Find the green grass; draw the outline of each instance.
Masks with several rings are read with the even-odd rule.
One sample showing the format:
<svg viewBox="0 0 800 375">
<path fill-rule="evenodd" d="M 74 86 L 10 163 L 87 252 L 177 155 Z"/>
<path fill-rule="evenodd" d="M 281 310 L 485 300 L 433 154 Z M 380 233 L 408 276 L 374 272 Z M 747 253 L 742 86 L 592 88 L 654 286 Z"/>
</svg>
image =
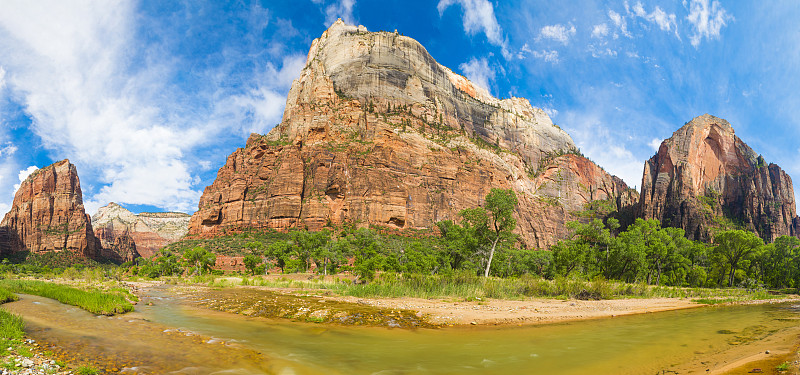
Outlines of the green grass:
<svg viewBox="0 0 800 375">
<path fill-rule="evenodd" d="M 9 290 L 4 288 L 0 287 L 0 304 L 10 302 L 16 301 L 20 298 L 18 296 Z"/>
<path fill-rule="evenodd" d="M 20 340 L 24 334 L 24 324 L 21 317 L 11 313 L 4 309 L 0 309 L 0 339 L 5 340 Z M 2 349 L 4 349 L 8 346 L 2 345 Z"/>
<path fill-rule="evenodd" d="M 786 371 L 788 371 L 790 368 L 790 364 L 789 362 L 785 362 L 781 364 L 777 366 L 776 365 L 776 370 L 781 372 Z"/>
<path fill-rule="evenodd" d="M 335 276 L 301 281 L 284 278 L 277 280 L 269 280 L 258 277 L 247 278 L 240 282 L 224 279 L 202 280 L 210 286 L 220 288 L 242 285 L 251 285 L 280 288 L 328 290 L 336 294 L 360 297 L 377 297 L 454 298 L 468 300 L 484 298 L 515 300 L 530 298 L 588 299 L 592 300 L 626 298 L 692 298 L 696 302 L 707 304 L 716 304 L 752 300 L 784 298 L 784 295 L 771 295 L 765 291 L 751 291 L 744 289 L 722 289 L 652 286 L 641 283 L 633 284 L 607 280 L 600 278 L 588 281 L 579 279 L 559 278 L 552 280 L 531 276 L 516 278 L 483 278 L 470 273 L 457 273 L 453 275 L 430 275 L 385 273 L 369 284 L 354 284 L 347 279 L 341 280 Z"/>
<path fill-rule="evenodd" d="M 95 368 L 91 366 L 81 366 L 75 370 L 75 373 L 79 375 L 94 375 L 99 374 L 99 371 Z"/>
<path fill-rule="evenodd" d="M 127 301 L 124 295 L 119 293 L 107 293 L 96 289 L 88 290 L 81 290 L 69 286 L 33 280 L 20 280 L 4 279 L 0 281 L 0 288 L 5 288 L 16 293 L 31 294 L 53 299 L 66 304 L 73 305 L 95 314 L 104 315 L 113 315 L 128 312 L 133 310 L 133 305 Z"/>
</svg>

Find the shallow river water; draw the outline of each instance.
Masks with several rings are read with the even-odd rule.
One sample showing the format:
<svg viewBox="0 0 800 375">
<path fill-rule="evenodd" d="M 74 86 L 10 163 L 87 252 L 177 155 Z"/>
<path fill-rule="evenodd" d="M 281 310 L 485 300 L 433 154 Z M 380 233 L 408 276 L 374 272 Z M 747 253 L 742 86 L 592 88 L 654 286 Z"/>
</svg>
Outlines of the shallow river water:
<svg viewBox="0 0 800 375">
<path fill-rule="evenodd" d="M 111 372 L 137 373 L 226 374 L 483 374 L 522 373 L 551 374 L 651 374 L 766 337 L 772 333 L 798 325 L 799 310 L 790 304 L 702 308 L 578 322 L 532 326 L 425 329 L 412 330 L 334 326 L 247 317 L 193 307 L 165 290 L 154 290 L 142 302 L 153 301 L 153 306 L 139 305 L 134 313 L 116 317 L 97 317 L 81 310 L 39 297 L 23 295 L 20 301 L 5 306 L 24 317 L 31 336 L 41 342 L 59 347 L 65 355 L 87 360 Z"/>
</svg>

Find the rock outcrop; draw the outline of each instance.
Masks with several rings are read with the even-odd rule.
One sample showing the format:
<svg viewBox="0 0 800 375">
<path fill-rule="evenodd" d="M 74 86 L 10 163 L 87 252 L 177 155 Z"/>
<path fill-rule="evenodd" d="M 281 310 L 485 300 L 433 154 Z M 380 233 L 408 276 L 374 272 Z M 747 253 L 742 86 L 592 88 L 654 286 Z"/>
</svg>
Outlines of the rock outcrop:
<svg viewBox="0 0 800 375">
<path fill-rule="evenodd" d="M 7 255 L 11 252 L 28 251 L 34 254 L 48 252 L 72 251 L 88 258 L 97 258 L 100 254 L 99 242 L 95 238 L 89 216 L 85 213 L 79 179 L 75 166 L 66 159 L 33 172 L 20 186 L 15 195 L 11 210 L 5 216 L 0 224 L 4 238 L 3 255 Z"/>
<path fill-rule="evenodd" d="M 707 114 L 698 117 L 686 124 L 661 144 L 658 153 L 645 163 L 639 208 L 641 217 L 659 219 L 664 225 L 683 228 L 689 238 L 707 240 L 712 228 L 741 227 L 758 233 L 764 240 L 771 241 L 782 235 L 798 235 L 798 222 L 791 178 L 777 165 L 767 162 L 735 135 L 732 126 L 725 120 Z"/>
<path fill-rule="evenodd" d="M 430 231 L 438 220 L 455 219 L 461 209 L 480 206 L 491 188 L 514 188 L 520 201 L 516 213 L 519 233 L 526 247 L 548 247 L 567 234 L 565 222 L 586 217 L 586 211 L 600 205 L 608 211 L 629 210 L 639 198 L 637 193 L 581 155 L 568 134 L 553 124 L 545 112 L 518 98 L 499 100 L 461 76 L 438 64 L 416 40 L 395 33 L 373 32 L 338 21 L 312 43 L 305 68 L 290 90 L 282 122 L 264 136 L 252 134 L 244 147 L 231 154 L 212 185 L 206 188 L 189 226 L 190 235 L 214 235 L 234 227 L 265 227 L 276 228 L 307 227 L 312 230 L 343 222 Z"/>
<path fill-rule="evenodd" d="M 132 261 L 142 256 L 138 252 L 133 238 L 127 234 L 123 234 L 116 237 L 113 242 L 107 246 L 104 246 L 102 254 L 104 258 L 109 259 L 117 263 L 123 263 Z"/>
<path fill-rule="evenodd" d="M 184 213 L 174 212 L 143 213 L 135 214 L 113 202 L 101 208 L 92 218 L 92 223 L 95 229 L 95 234 L 101 241 L 103 248 L 113 248 L 119 239 L 123 245 L 129 241 L 134 245 L 135 253 L 145 257 L 150 257 L 163 247 L 182 238 L 187 233 L 190 215 Z"/>
</svg>

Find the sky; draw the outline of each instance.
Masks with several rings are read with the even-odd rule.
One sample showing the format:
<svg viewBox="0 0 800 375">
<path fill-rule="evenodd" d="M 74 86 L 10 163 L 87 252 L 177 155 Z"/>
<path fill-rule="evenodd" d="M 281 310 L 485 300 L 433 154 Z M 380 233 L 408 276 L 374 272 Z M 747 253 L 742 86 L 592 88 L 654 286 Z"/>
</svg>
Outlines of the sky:
<svg viewBox="0 0 800 375">
<path fill-rule="evenodd" d="M 695 0 L 673 1 L 599 1 L 379 0 L 161 1 L 109 0 L 0 0 L 4 11 L 0 12 L 0 214 L 8 211 L 18 184 L 33 170 L 67 158 L 77 167 L 88 213 L 112 201 L 135 211 L 195 211 L 204 187 L 210 185 L 229 154 L 243 145 L 251 132 L 265 134 L 281 120 L 288 90 L 304 65 L 309 46 L 337 18 L 375 30 L 397 31 L 418 40 L 440 63 L 464 75 L 500 98 L 523 97 L 547 112 L 588 157 L 638 190 L 645 161 L 654 155 L 660 142 L 694 117 L 707 113 L 729 120 L 740 139 L 795 178 L 800 178 L 800 29 L 800 2 L 775 0 L 770 2 Z"/>
</svg>

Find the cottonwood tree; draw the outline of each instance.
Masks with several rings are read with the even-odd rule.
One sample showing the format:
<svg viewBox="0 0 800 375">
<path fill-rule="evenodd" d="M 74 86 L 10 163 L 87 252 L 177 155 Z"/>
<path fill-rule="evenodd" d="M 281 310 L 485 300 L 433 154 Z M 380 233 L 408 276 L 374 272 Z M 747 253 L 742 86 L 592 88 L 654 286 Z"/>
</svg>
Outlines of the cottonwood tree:
<svg viewBox="0 0 800 375">
<path fill-rule="evenodd" d="M 763 244 L 762 239 L 755 234 L 751 232 L 740 230 L 726 230 L 718 233 L 713 239 L 717 244 L 713 251 L 730 269 L 728 278 L 730 288 L 734 285 L 735 272 L 741 261 L 745 259 Z"/>
<path fill-rule="evenodd" d="M 260 256 L 249 254 L 244 257 L 243 262 L 246 268 L 251 275 L 255 275 L 257 273 L 262 273 L 266 270 L 263 264 L 263 260 Z"/>
<path fill-rule="evenodd" d="M 512 232 L 516 226 L 516 221 L 513 217 L 513 213 L 518 201 L 514 192 L 510 189 L 505 190 L 493 188 L 485 199 L 485 208 L 474 208 L 462 210 L 461 215 L 465 221 L 465 228 L 468 228 L 469 235 L 474 236 L 482 245 L 486 265 L 483 276 L 488 277 L 494 255 L 499 244 L 512 240 L 514 236 Z"/>
<path fill-rule="evenodd" d="M 186 259 L 187 263 L 194 266 L 194 272 L 201 274 L 205 271 L 210 271 L 216 262 L 216 255 L 207 251 L 204 247 L 196 247 L 184 253 L 184 258 Z"/>
</svg>

